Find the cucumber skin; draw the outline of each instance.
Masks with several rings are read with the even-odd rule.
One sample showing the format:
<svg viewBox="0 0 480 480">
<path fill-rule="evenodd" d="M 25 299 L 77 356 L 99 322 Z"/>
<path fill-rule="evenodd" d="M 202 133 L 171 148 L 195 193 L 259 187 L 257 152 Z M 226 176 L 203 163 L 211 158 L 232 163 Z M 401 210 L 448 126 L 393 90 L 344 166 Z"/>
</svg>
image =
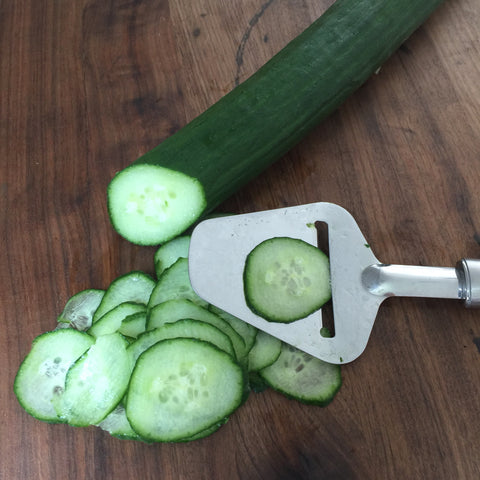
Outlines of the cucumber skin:
<svg viewBox="0 0 480 480">
<path fill-rule="evenodd" d="M 206 213 L 212 210 L 289 150 L 335 109 L 373 74 L 388 58 L 426 19 L 444 0 L 337 0 L 324 14 L 248 79 L 180 130 L 134 162 L 154 164 L 180 171 L 199 180 L 204 188 L 207 201 Z"/>
</svg>

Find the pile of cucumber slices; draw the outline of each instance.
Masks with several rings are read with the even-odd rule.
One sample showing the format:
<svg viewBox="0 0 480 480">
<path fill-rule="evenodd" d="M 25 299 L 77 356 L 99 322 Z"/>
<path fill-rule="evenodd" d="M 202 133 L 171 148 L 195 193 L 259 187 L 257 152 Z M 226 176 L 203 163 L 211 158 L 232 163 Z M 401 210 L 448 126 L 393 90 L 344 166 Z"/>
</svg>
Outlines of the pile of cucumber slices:
<svg viewBox="0 0 480 480">
<path fill-rule="evenodd" d="M 143 272 L 133 271 L 114 280 L 106 290 L 91 289 L 82 291 L 70 298 L 58 319 L 56 328 L 35 338 L 30 351 L 22 363 L 15 378 L 14 391 L 21 405 L 29 414 L 42 421 L 80 426 L 96 425 L 116 437 L 151 442 L 176 442 L 200 439 L 214 432 L 222 426 L 233 412 L 245 402 L 250 391 L 260 392 L 269 387 L 301 402 L 323 406 L 331 401 L 341 386 L 340 366 L 325 363 L 284 343 L 202 300 L 191 287 L 188 274 L 188 253 L 190 236 L 184 235 L 167 242 L 158 249 L 154 257 L 157 280 Z"/>
</svg>

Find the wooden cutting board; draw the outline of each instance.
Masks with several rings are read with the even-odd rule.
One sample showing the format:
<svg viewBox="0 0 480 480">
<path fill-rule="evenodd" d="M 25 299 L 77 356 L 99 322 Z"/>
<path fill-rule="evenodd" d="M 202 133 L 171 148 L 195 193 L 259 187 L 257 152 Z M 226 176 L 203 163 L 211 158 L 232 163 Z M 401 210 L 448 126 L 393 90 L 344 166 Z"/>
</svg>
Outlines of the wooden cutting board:
<svg viewBox="0 0 480 480">
<path fill-rule="evenodd" d="M 454 300 L 392 299 L 383 304 L 366 351 L 357 361 L 343 367 L 343 387 L 328 408 L 306 406 L 269 391 L 252 395 L 219 432 L 197 443 L 153 445 L 118 440 L 93 427 L 84 429 L 41 423 L 23 412 L 11 390 L 15 373 L 35 336 L 52 328 L 68 297 L 85 288 L 104 288 L 117 276 L 137 268 L 152 273 L 154 249 L 133 246 L 116 235 L 109 224 L 105 204 L 105 189 L 113 174 L 180 128 L 257 69 L 328 7 L 332 0 L 214 0 L 74 1 L 18 0 L 0 3 L 0 202 L 2 254 L 0 265 L 1 293 L 0 376 L 0 478 L 7 480 L 44 479 L 336 479 L 480 479 L 480 311 L 467 310 Z M 453 266 L 462 256 L 480 257 L 480 3 L 476 0 L 447 0 L 366 85 L 296 148 L 221 207 L 224 212 L 246 212 L 319 201 L 337 202 L 353 213 L 377 255 L 386 262 Z"/>
</svg>

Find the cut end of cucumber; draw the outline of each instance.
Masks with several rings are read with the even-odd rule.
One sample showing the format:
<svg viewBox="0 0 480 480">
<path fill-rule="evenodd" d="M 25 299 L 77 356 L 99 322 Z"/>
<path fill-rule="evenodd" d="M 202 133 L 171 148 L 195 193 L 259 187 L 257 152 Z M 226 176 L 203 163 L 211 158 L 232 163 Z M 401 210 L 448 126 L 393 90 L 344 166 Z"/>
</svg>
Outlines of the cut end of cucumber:
<svg viewBox="0 0 480 480">
<path fill-rule="evenodd" d="M 202 184 L 196 179 L 174 170 L 154 165 L 139 164 L 128 167 L 115 176 L 109 185 L 107 195 L 109 215 L 113 226 L 118 233 L 130 242 L 141 245 L 157 245 L 167 241 L 182 233 L 200 217 L 206 206 L 205 194 Z"/>
</svg>

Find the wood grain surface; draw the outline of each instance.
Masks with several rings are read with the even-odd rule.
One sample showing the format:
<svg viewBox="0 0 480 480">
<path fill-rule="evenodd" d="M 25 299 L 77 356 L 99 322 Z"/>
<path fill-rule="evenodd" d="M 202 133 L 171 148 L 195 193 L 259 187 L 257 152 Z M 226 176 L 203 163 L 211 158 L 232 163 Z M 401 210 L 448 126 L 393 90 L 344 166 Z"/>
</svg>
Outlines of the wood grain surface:
<svg viewBox="0 0 480 480">
<path fill-rule="evenodd" d="M 95 427 L 81 429 L 38 422 L 23 411 L 11 390 L 15 374 L 35 335 L 53 329 L 67 298 L 86 287 L 104 288 L 118 275 L 137 268 L 153 273 L 153 248 L 133 246 L 119 237 L 108 224 L 105 190 L 114 173 L 170 135 L 250 75 L 325 10 L 332 0 L 70 0 L 0 0 L 0 236 L 1 240 L 0 339 L 0 478 L 5 480 L 50 479 L 358 479 L 480 479 L 480 311 L 464 309 L 458 301 L 392 298 L 381 307 L 367 350 L 357 361 L 343 367 L 343 388 L 327 408 L 302 405 L 270 391 L 253 395 L 216 434 L 194 443 L 151 445 L 115 439 Z M 301 144 L 221 207 L 224 212 L 245 212 L 326 200 L 341 204 L 353 213 L 377 256 L 385 262 L 452 266 L 463 256 L 480 258 L 480 3 L 476 0 L 447 0 L 379 71 Z"/>
</svg>

